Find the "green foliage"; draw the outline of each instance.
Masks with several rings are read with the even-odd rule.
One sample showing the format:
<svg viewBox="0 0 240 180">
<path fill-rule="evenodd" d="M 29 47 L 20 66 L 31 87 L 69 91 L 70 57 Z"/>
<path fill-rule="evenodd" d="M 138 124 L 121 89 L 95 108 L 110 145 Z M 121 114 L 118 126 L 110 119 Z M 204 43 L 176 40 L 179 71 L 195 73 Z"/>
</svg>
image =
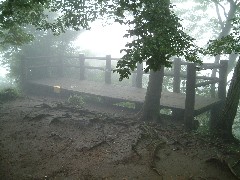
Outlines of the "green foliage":
<svg viewBox="0 0 240 180">
<path fill-rule="evenodd" d="M 68 99 L 68 103 L 74 106 L 78 107 L 82 107 L 85 103 L 84 98 L 82 96 L 76 95 L 70 95 L 70 97 Z"/>
<path fill-rule="evenodd" d="M 16 85 L 15 81 L 7 77 L 1 77 L 0 75 L 0 90 L 8 88 L 15 88 L 16 86 Z"/>
<path fill-rule="evenodd" d="M 114 104 L 114 105 L 127 108 L 132 109 L 136 108 L 135 107 L 135 103 L 127 102 L 121 102 Z"/>
<path fill-rule="evenodd" d="M 15 88 L 4 88 L 6 89 L 2 89 L 0 92 L 0 102 L 4 102 L 16 99 L 20 95 L 18 90 Z"/>
<path fill-rule="evenodd" d="M 214 55 L 221 54 L 227 54 L 236 53 L 240 53 L 240 34 L 239 30 L 240 26 L 240 16 L 238 16 L 232 20 L 233 30 L 230 34 L 219 39 L 215 40 L 210 40 L 208 44 L 209 44 L 208 48 L 207 49 L 206 54 Z"/>
<path fill-rule="evenodd" d="M 72 29 L 77 31 L 81 28 L 85 29 L 89 29 L 89 23 L 104 15 L 108 11 L 110 10 L 110 1 L 100 0 L 80 0 L 76 1 L 70 0 L 61 1 L 41 0 L 23 0 L 19 1 L 15 0 L 5 0 L 0 2 L 0 12 L 1 10 L 0 19 L 0 33 L 2 40 L 0 43 L 0 46 L 4 46 L 11 45 L 18 46 L 30 41 L 33 40 L 32 34 L 26 31 L 26 25 L 31 25 L 35 27 L 35 30 L 50 30 L 56 35 L 63 33 L 68 29 Z M 56 17 L 52 18 L 49 13 L 55 13 L 58 12 Z"/>
<path fill-rule="evenodd" d="M 11 17 L 20 27 L 26 24 L 30 24 L 33 25 L 39 29 L 50 30 L 57 34 L 64 32 L 69 28 L 76 30 L 80 30 L 80 27 L 87 29 L 89 28 L 89 23 L 105 15 L 109 17 L 113 17 L 117 22 L 127 24 L 132 27 L 125 36 L 128 37 L 136 37 L 136 39 L 130 43 L 126 44 L 126 48 L 122 50 L 127 53 L 123 56 L 123 60 L 118 63 L 116 71 L 120 73 L 120 79 L 128 78 L 130 74 L 130 70 L 134 70 L 136 66 L 136 62 L 140 62 L 147 61 L 146 73 L 149 69 L 158 70 L 163 65 L 168 67 L 172 64 L 168 61 L 171 56 L 183 56 L 190 61 L 200 62 L 196 54 L 200 51 L 193 43 L 193 38 L 184 33 L 183 28 L 179 22 L 179 18 L 174 14 L 172 5 L 171 5 L 169 0 L 145 0 L 135 1 L 121 0 L 117 1 L 103 0 L 84 0 L 75 1 L 69 0 L 63 1 L 35 0 L 25 1 L 22 4 L 15 1 L 6 0 L 1 4 L 2 11 L 8 13 L 2 14 L 2 23 L 6 24 L 6 31 L 10 28 L 8 21 L 3 21 L 4 18 L 11 22 Z M 57 16 L 51 19 L 47 14 L 49 12 L 60 12 Z M 14 10 L 14 9 L 19 9 L 17 15 Z"/>
<path fill-rule="evenodd" d="M 47 17 L 44 13 L 44 9 L 45 7 L 43 4 L 47 2 L 47 0 L 30 0 L 26 1 L 26 0 L 21 1 L 13 0 L 15 1 L 10 0 L 0 1 L 0 9 L 1 13 L 0 16 L 0 33 L 1 39 L 0 46 L 6 46 L 11 45 L 18 46 L 30 41 L 33 39 L 33 36 L 24 29 L 25 24 L 30 24 L 35 26 L 39 26 L 40 24 L 44 22 Z"/>
<path fill-rule="evenodd" d="M 197 131 L 201 134 L 205 135 L 209 134 L 209 122 L 210 112 L 206 112 L 204 113 L 199 115 L 195 118 L 199 121 L 199 127 Z"/>
<path fill-rule="evenodd" d="M 65 33 L 58 36 L 54 36 L 51 31 L 35 31 L 35 28 L 31 26 L 28 26 L 28 31 L 34 35 L 35 39 L 31 42 L 27 44 L 21 46 L 20 48 L 5 52 L 1 63 L 9 67 L 9 76 L 17 80 L 17 82 L 20 78 L 21 72 L 21 62 L 24 57 L 27 66 L 32 66 L 48 64 L 49 65 L 54 64 L 59 64 L 61 57 L 74 55 L 75 53 L 79 53 L 72 45 L 72 43 L 77 37 L 81 32 L 78 32 L 69 30 Z M 53 69 L 52 68 L 50 72 L 46 67 L 35 69 L 29 69 L 28 74 L 27 73 L 29 79 L 35 79 L 41 77 L 45 77 L 51 74 L 59 73 L 59 69 Z M 74 62 L 70 60 L 69 62 L 65 62 L 66 64 Z M 55 58 L 48 58 L 52 56 L 55 56 Z M 26 57 L 34 57 L 30 58 L 26 59 Z M 42 58 L 35 58 L 40 57 Z"/>
<path fill-rule="evenodd" d="M 172 110 L 170 109 L 166 109 L 164 108 L 160 110 L 160 111 L 161 114 L 170 115 L 168 116 L 172 115 Z"/>
<path fill-rule="evenodd" d="M 120 73 L 120 81 L 124 78 L 128 78 L 131 73 L 136 67 L 137 62 L 141 63 L 146 61 L 146 69 L 143 71 L 148 72 L 151 68 L 155 71 L 159 70 L 162 65 L 169 67 L 171 66 L 169 59 L 174 56 L 184 56 L 186 60 L 201 63 L 197 55 L 201 50 L 193 44 L 194 39 L 187 35 L 184 31 L 179 19 L 172 10 L 173 7 L 168 0 L 144 0 L 131 2 L 123 0 L 119 0 L 119 5 L 116 9 L 117 18 L 116 21 L 122 24 L 127 24 L 132 26 L 133 28 L 129 30 L 125 37 L 135 37 L 135 40 L 126 44 L 126 48 L 122 50 L 126 53 L 122 58 L 122 60 L 118 62 L 116 72 Z M 126 16 L 126 11 L 130 12 L 133 16 Z"/>
</svg>

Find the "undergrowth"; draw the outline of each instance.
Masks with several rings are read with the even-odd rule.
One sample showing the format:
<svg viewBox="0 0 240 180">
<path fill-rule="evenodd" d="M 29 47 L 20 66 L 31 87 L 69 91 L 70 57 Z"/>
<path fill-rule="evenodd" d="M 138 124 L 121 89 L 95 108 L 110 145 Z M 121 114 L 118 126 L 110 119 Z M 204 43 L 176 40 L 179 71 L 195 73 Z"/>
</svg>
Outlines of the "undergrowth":
<svg viewBox="0 0 240 180">
<path fill-rule="evenodd" d="M 74 106 L 78 107 L 82 107 L 85 103 L 85 102 L 83 97 L 79 95 L 70 95 L 70 96 L 67 101 L 68 101 L 68 103 Z"/>
<path fill-rule="evenodd" d="M 20 96 L 20 94 L 19 90 L 18 90 L 15 88 L 5 88 L 1 90 L 0 91 L 0 102 L 6 102 L 11 100 L 15 100 L 16 98 Z"/>
</svg>

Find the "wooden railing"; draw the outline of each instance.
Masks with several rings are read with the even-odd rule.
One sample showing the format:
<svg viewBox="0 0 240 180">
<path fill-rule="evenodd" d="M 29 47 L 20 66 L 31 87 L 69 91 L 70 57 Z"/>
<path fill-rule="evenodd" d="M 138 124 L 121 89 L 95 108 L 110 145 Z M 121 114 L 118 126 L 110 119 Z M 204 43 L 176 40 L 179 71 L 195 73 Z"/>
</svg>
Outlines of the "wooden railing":
<svg viewBox="0 0 240 180">
<path fill-rule="evenodd" d="M 175 58 L 172 62 L 173 67 L 170 72 L 165 72 L 165 76 L 173 77 L 173 89 L 172 87 L 174 93 L 180 93 L 181 83 L 182 78 L 186 79 L 186 92 L 185 111 L 185 115 L 188 119 L 192 119 L 194 115 L 194 108 L 195 102 L 196 88 L 204 86 L 218 83 L 218 98 L 225 101 L 226 93 L 227 71 L 228 61 L 224 60 L 220 64 L 208 63 L 204 63 L 200 66 L 194 63 L 190 63 L 183 61 L 179 58 Z M 100 70 L 105 72 L 105 84 L 112 84 L 111 78 L 112 72 L 112 61 L 118 61 L 122 59 L 118 58 L 112 58 L 110 54 L 104 57 L 87 57 L 82 54 L 78 56 L 70 57 L 54 57 L 58 61 L 55 61 L 59 64 L 52 64 L 48 62 L 52 57 L 28 57 L 22 59 L 22 76 L 23 80 L 27 80 L 29 71 L 33 71 L 37 68 L 45 68 L 58 67 L 58 71 L 59 75 L 63 77 L 64 72 L 65 68 L 70 67 L 74 67 L 79 69 L 79 80 L 86 80 L 85 73 L 85 69 L 95 69 Z M 132 86 L 139 88 L 143 87 L 142 81 L 143 79 L 143 74 L 147 74 L 143 70 L 143 64 L 137 64 L 137 69 L 133 72 L 132 76 Z M 219 77 L 217 78 L 210 77 L 204 76 L 197 76 L 197 70 L 201 70 L 214 69 L 219 69 Z M 105 67 L 99 67 L 89 66 L 84 62 L 87 60 L 94 60 L 105 61 Z M 64 63 L 64 59 L 74 59 L 78 61 L 78 65 L 70 65 L 66 66 Z M 45 61 L 41 61 L 46 64 L 40 64 L 33 66 L 29 65 L 30 60 L 38 58 L 39 61 L 45 59 Z M 187 66 L 185 72 L 182 71 L 182 66 Z M 197 80 L 202 80 L 201 82 L 197 83 Z M 177 114 L 177 111 L 172 113 Z"/>
<path fill-rule="evenodd" d="M 186 94 L 191 94 L 189 93 L 195 94 L 195 88 L 209 85 L 219 83 L 218 88 L 218 96 L 220 99 L 224 99 L 226 95 L 226 83 L 227 73 L 228 61 L 222 60 L 220 64 L 208 63 L 203 63 L 202 66 L 197 66 L 196 64 L 183 61 L 179 58 L 175 58 L 172 62 L 173 67 L 171 71 L 163 73 L 166 76 L 173 77 L 173 92 L 180 93 L 181 78 L 187 79 Z M 45 69 L 56 67 L 58 68 L 59 77 L 63 77 L 64 69 L 71 67 L 79 68 L 79 80 L 86 80 L 85 73 L 85 69 L 91 69 L 100 70 L 105 72 L 105 84 L 111 84 L 111 77 L 113 68 L 112 67 L 112 61 L 118 61 L 122 59 L 118 58 L 112 58 L 110 54 L 104 57 L 85 57 L 83 53 L 78 56 L 69 56 L 64 57 L 50 56 L 28 57 L 22 59 L 22 73 L 23 79 L 27 80 L 29 72 L 39 68 L 47 68 Z M 148 74 L 143 71 L 143 64 L 137 64 L 137 68 L 133 73 L 132 71 L 133 79 L 132 86 L 136 87 L 141 88 L 143 87 L 142 82 L 143 78 L 143 74 Z M 214 69 L 219 69 L 219 78 L 215 77 L 199 76 L 196 75 L 197 70 L 201 70 Z M 105 67 L 98 67 L 86 65 L 85 62 L 87 60 L 93 60 L 106 61 Z M 64 62 L 65 59 L 74 59 L 79 61 L 78 65 L 65 65 Z M 33 59 L 39 59 L 40 64 L 36 65 L 31 65 L 30 62 Z M 187 71 L 182 73 L 181 66 L 183 65 L 187 66 Z M 48 62 L 53 58 L 57 59 L 55 64 Z M 197 79 L 204 80 L 203 82 L 197 83 L 196 82 Z"/>
</svg>

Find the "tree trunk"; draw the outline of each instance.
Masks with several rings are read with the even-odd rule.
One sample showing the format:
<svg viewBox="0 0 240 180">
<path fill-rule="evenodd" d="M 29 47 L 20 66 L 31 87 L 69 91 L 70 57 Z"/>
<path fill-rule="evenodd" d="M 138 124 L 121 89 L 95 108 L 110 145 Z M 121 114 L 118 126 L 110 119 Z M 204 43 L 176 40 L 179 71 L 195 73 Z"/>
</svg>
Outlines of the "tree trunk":
<svg viewBox="0 0 240 180">
<path fill-rule="evenodd" d="M 153 121 L 160 120 L 160 100 L 161 96 L 163 79 L 164 75 L 164 68 L 162 67 L 160 71 L 153 72 L 151 69 L 149 79 L 146 96 L 145 97 L 145 101 L 143 106 L 141 119 L 145 121 Z"/>
<path fill-rule="evenodd" d="M 228 92 L 224 107 L 220 119 L 219 123 L 216 127 L 218 128 L 216 133 L 225 138 L 233 138 L 232 130 L 232 126 L 237 112 L 240 96 L 240 57 L 239 59 L 236 66 L 234 70 L 234 73 L 231 82 Z"/>
<path fill-rule="evenodd" d="M 240 54 L 233 53 L 231 54 L 229 54 L 229 58 L 227 59 L 229 59 L 228 66 L 228 74 L 233 70 L 236 65 L 236 60 L 239 55 Z"/>
</svg>

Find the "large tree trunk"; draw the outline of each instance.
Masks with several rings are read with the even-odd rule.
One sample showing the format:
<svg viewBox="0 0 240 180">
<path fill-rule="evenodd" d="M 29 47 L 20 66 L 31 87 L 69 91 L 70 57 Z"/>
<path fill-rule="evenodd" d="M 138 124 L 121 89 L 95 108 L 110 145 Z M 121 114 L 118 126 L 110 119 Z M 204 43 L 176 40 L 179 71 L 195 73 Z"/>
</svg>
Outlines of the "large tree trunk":
<svg viewBox="0 0 240 180">
<path fill-rule="evenodd" d="M 160 100 L 161 96 L 163 79 L 164 75 L 164 68 L 162 67 L 160 71 L 153 72 L 151 69 L 149 79 L 146 96 L 145 97 L 145 101 L 143 106 L 141 119 L 145 121 L 153 121 L 160 120 Z"/>
<path fill-rule="evenodd" d="M 228 63 L 228 72 L 227 70 L 228 74 L 233 70 L 236 65 L 237 60 L 236 59 L 238 58 L 239 54 L 233 53 L 228 55 L 230 56 L 229 57 L 228 60 L 229 58 Z"/>
<path fill-rule="evenodd" d="M 232 130 L 232 126 L 237 112 L 240 96 L 240 57 L 239 59 L 236 66 L 234 70 L 234 73 L 231 82 L 228 92 L 224 107 L 220 118 L 219 124 L 216 125 L 217 129 L 216 130 L 217 134 L 225 138 L 233 138 Z"/>
</svg>

